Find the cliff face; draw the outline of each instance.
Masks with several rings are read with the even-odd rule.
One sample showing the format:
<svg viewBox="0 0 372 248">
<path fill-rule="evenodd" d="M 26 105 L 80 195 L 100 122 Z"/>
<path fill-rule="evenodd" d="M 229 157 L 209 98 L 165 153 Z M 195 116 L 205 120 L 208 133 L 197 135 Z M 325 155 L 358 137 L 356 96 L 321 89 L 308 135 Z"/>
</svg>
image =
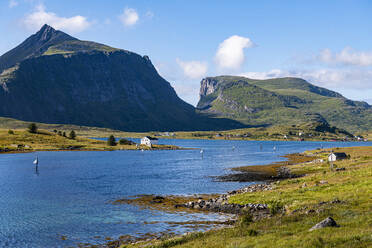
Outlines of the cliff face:
<svg viewBox="0 0 372 248">
<path fill-rule="evenodd" d="M 214 93 L 217 88 L 218 81 L 213 79 L 214 78 L 206 78 L 201 81 L 200 94 L 199 92 L 200 97 L 203 97 L 208 95 Z"/>
<path fill-rule="evenodd" d="M 14 118 L 22 120 L 49 123 L 57 123 L 104 127 L 130 131 L 173 130 L 202 130 L 241 127 L 237 122 L 225 120 L 215 120 L 196 113 L 194 107 L 186 103 L 179 98 L 170 84 L 159 75 L 147 56 L 143 56 L 127 51 L 113 48 L 93 42 L 80 41 L 50 27 L 45 25 L 41 30 L 26 41 L 28 47 L 37 47 L 35 51 L 29 51 L 21 56 L 16 51 L 23 51 L 24 44 L 0 57 L 4 69 L 0 76 L 0 116 Z M 13 53 L 13 63 L 4 63 L 5 59 L 9 57 Z"/>
<path fill-rule="evenodd" d="M 201 81 L 200 94 L 200 98 L 197 108 L 203 113 L 212 113 L 220 117 L 225 117 L 234 119 L 248 125 L 254 125 L 263 126 L 280 124 L 289 125 L 299 123 L 314 122 L 313 117 L 318 116 L 320 121 L 352 131 L 357 131 L 370 130 L 372 127 L 372 107 L 364 102 L 348 100 L 339 93 L 313 85 L 300 78 L 281 78 L 265 80 L 258 80 L 232 76 L 222 76 L 206 78 Z"/>
</svg>

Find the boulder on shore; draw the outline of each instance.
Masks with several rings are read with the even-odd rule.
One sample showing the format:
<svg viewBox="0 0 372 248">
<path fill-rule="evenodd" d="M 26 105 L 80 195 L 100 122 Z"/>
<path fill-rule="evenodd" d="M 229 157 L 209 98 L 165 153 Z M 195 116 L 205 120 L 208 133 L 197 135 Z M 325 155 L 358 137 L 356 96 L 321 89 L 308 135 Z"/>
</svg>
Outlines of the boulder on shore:
<svg viewBox="0 0 372 248">
<path fill-rule="evenodd" d="M 322 228 L 327 227 L 339 227 L 339 226 L 336 222 L 332 217 L 327 217 L 327 218 L 313 226 L 313 227 L 308 230 L 311 231 Z"/>
</svg>

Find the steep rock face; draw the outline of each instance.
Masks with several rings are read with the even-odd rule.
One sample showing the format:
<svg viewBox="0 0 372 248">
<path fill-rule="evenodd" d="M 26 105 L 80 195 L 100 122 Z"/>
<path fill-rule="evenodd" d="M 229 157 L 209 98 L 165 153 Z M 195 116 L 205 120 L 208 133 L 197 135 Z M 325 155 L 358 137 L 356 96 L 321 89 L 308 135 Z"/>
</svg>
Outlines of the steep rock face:
<svg viewBox="0 0 372 248">
<path fill-rule="evenodd" d="M 248 125 L 254 125 L 263 126 L 280 124 L 289 125 L 298 123 L 313 122 L 316 115 L 319 123 L 326 123 L 352 131 L 370 130 L 372 127 L 372 107 L 364 102 L 353 101 L 345 98 L 339 93 L 313 85 L 302 79 L 296 78 L 282 78 L 263 80 L 258 80 L 241 77 L 229 76 L 208 77 L 201 81 L 200 98 L 197 108 L 203 113 L 212 113 L 218 116 L 232 118 Z"/>
<path fill-rule="evenodd" d="M 218 82 L 212 78 L 206 78 L 201 81 L 200 94 L 198 95 L 202 96 L 206 96 L 210 94 L 214 93 L 217 87 Z"/>
<path fill-rule="evenodd" d="M 78 40 L 48 26 L 44 26 L 39 32 L 28 39 L 17 48 L 0 57 L 0 61 L 5 61 L 9 54 L 15 55 L 12 63 L 3 63 L 4 69 L 0 76 L 0 116 L 35 122 L 70 124 L 111 128 L 130 131 L 172 130 L 203 130 L 241 127 L 244 126 L 234 121 L 219 119 L 214 119 L 196 113 L 194 107 L 181 100 L 169 83 L 159 75 L 147 56 L 143 56 L 127 51 L 113 48 L 97 43 Z M 25 43 L 36 50 L 20 49 Z M 16 53 L 26 51 L 27 53 Z"/>
</svg>

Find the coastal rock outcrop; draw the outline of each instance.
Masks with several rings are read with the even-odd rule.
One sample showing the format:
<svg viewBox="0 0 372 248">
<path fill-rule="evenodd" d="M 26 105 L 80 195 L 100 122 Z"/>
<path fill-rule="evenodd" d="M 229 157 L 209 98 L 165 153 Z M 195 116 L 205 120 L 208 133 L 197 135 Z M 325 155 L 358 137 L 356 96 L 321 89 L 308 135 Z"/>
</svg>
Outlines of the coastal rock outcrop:
<svg viewBox="0 0 372 248">
<path fill-rule="evenodd" d="M 193 209 L 204 210 L 208 211 L 225 213 L 238 214 L 244 213 L 248 212 L 253 213 L 261 212 L 261 214 L 269 214 L 269 209 L 267 204 L 253 203 L 244 204 L 244 205 L 240 204 L 228 203 L 230 196 L 237 194 L 249 192 L 263 191 L 272 189 L 272 184 L 255 184 L 238 190 L 231 191 L 226 194 L 223 194 L 218 197 L 205 200 L 191 201 L 187 203 L 179 205 L 175 207 L 184 207 Z"/>
</svg>

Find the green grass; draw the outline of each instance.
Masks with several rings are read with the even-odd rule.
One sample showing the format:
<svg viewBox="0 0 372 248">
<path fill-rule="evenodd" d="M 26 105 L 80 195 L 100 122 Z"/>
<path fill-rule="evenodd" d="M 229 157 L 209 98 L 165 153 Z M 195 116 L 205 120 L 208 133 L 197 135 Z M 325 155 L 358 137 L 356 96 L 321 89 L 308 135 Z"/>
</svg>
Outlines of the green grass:
<svg viewBox="0 0 372 248">
<path fill-rule="evenodd" d="M 335 133 L 325 132 L 320 132 L 315 130 L 317 123 L 309 123 L 287 126 L 289 125 L 278 125 L 269 127 L 236 129 L 235 130 L 219 131 L 203 131 L 181 132 L 173 132 L 175 136 L 164 136 L 164 132 L 126 132 L 105 128 L 60 124 L 51 124 L 37 123 L 37 126 L 48 131 L 58 130 L 68 132 L 72 130 L 76 131 L 80 137 L 107 137 L 112 134 L 116 137 L 123 137 L 140 138 L 147 135 L 154 136 L 160 136 L 162 138 L 197 139 L 238 139 L 261 140 L 285 140 L 284 135 L 286 135 L 289 140 L 297 140 L 301 137 L 297 136 L 301 132 L 305 134 L 304 138 L 307 140 L 324 140 L 343 139 L 346 135 L 338 132 L 341 131 L 337 129 Z M 16 120 L 16 119 L 0 117 L 0 129 L 26 129 L 31 122 Z"/>
<path fill-rule="evenodd" d="M 161 241 L 154 241 L 124 246 L 123 247 L 202 247 L 208 248 L 231 247 L 237 248 L 256 247 L 365 247 L 372 247 L 372 158 L 372 147 L 339 148 L 338 150 L 350 154 L 351 159 L 336 162 L 337 167 L 346 167 L 345 171 L 336 172 L 330 170 L 327 163 L 308 163 L 289 166 L 294 173 L 307 173 L 305 177 L 280 181 L 273 190 L 260 192 L 246 193 L 231 197 L 229 202 L 240 203 L 268 203 L 272 210 L 272 217 L 252 222 L 247 222 L 243 225 L 238 224 L 232 228 L 226 228 L 219 230 L 214 230 L 203 233 L 196 233 Z M 310 227 L 329 216 L 333 217 L 340 226 L 336 228 L 325 228 L 309 232 Z M 328 152 L 312 151 L 311 154 L 324 158 Z M 330 203 L 337 198 L 341 203 Z M 328 183 L 320 184 L 322 180 Z M 307 214 L 308 210 L 315 211 Z M 283 208 L 284 212 L 278 211 Z M 303 187 L 304 182 L 307 186 Z"/>
<path fill-rule="evenodd" d="M 317 131 L 316 129 L 320 123 L 314 122 L 312 123 L 302 123 L 295 125 L 279 125 L 267 127 L 251 128 L 247 128 L 223 131 L 210 131 L 188 132 L 174 132 L 175 135 L 174 138 L 202 139 L 234 139 L 257 140 L 298 140 L 302 138 L 306 140 L 341 140 L 345 138 L 345 137 L 350 138 L 349 136 L 342 132 L 342 130 L 336 129 L 332 132 L 326 131 Z M 302 133 L 303 135 L 299 137 L 299 133 Z"/>
<path fill-rule="evenodd" d="M 116 137 L 125 137 L 140 138 L 144 136 L 148 135 L 148 133 L 137 133 L 125 132 L 117 130 L 106 128 L 102 128 L 85 126 L 81 126 L 65 124 L 54 124 L 36 123 L 38 127 L 47 131 L 52 132 L 55 130 L 60 131 L 68 133 L 72 130 L 76 131 L 79 137 L 107 137 L 112 134 Z M 0 117 L 0 129 L 9 130 L 7 129 L 18 130 L 23 130 L 27 128 L 31 122 L 16 120 L 16 119 Z"/>
<path fill-rule="evenodd" d="M 108 146 L 105 141 L 98 140 L 81 137 L 76 137 L 75 139 L 71 139 L 46 130 L 40 130 L 36 133 L 30 133 L 25 130 L 12 130 L 12 133 L 8 130 L 0 129 L 0 152 L 26 152 L 39 151 L 78 150 L 94 150 L 98 151 L 111 150 L 130 150 L 143 149 L 147 150 L 152 148 L 142 145 L 138 147 L 134 144 L 130 145 L 122 145 L 118 144 L 115 146 Z M 152 149 L 178 149 L 178 147 L 166 145 L 154 145 Z M 66 133 L 68 137 L 69 132 Z"/>
<path fill-rule="evenodd" d="M 66 41 L 50 47 L 48 49 L 43 55 L 67 54 L 69 54 L 79 52 L 89 52 L 96 51 L 111 52 L 121 50 L 119 49 L 113 48 L 109 46 L 89 41 L 73 40 L 69 40 L 71 41 Z"/>
</svg>

